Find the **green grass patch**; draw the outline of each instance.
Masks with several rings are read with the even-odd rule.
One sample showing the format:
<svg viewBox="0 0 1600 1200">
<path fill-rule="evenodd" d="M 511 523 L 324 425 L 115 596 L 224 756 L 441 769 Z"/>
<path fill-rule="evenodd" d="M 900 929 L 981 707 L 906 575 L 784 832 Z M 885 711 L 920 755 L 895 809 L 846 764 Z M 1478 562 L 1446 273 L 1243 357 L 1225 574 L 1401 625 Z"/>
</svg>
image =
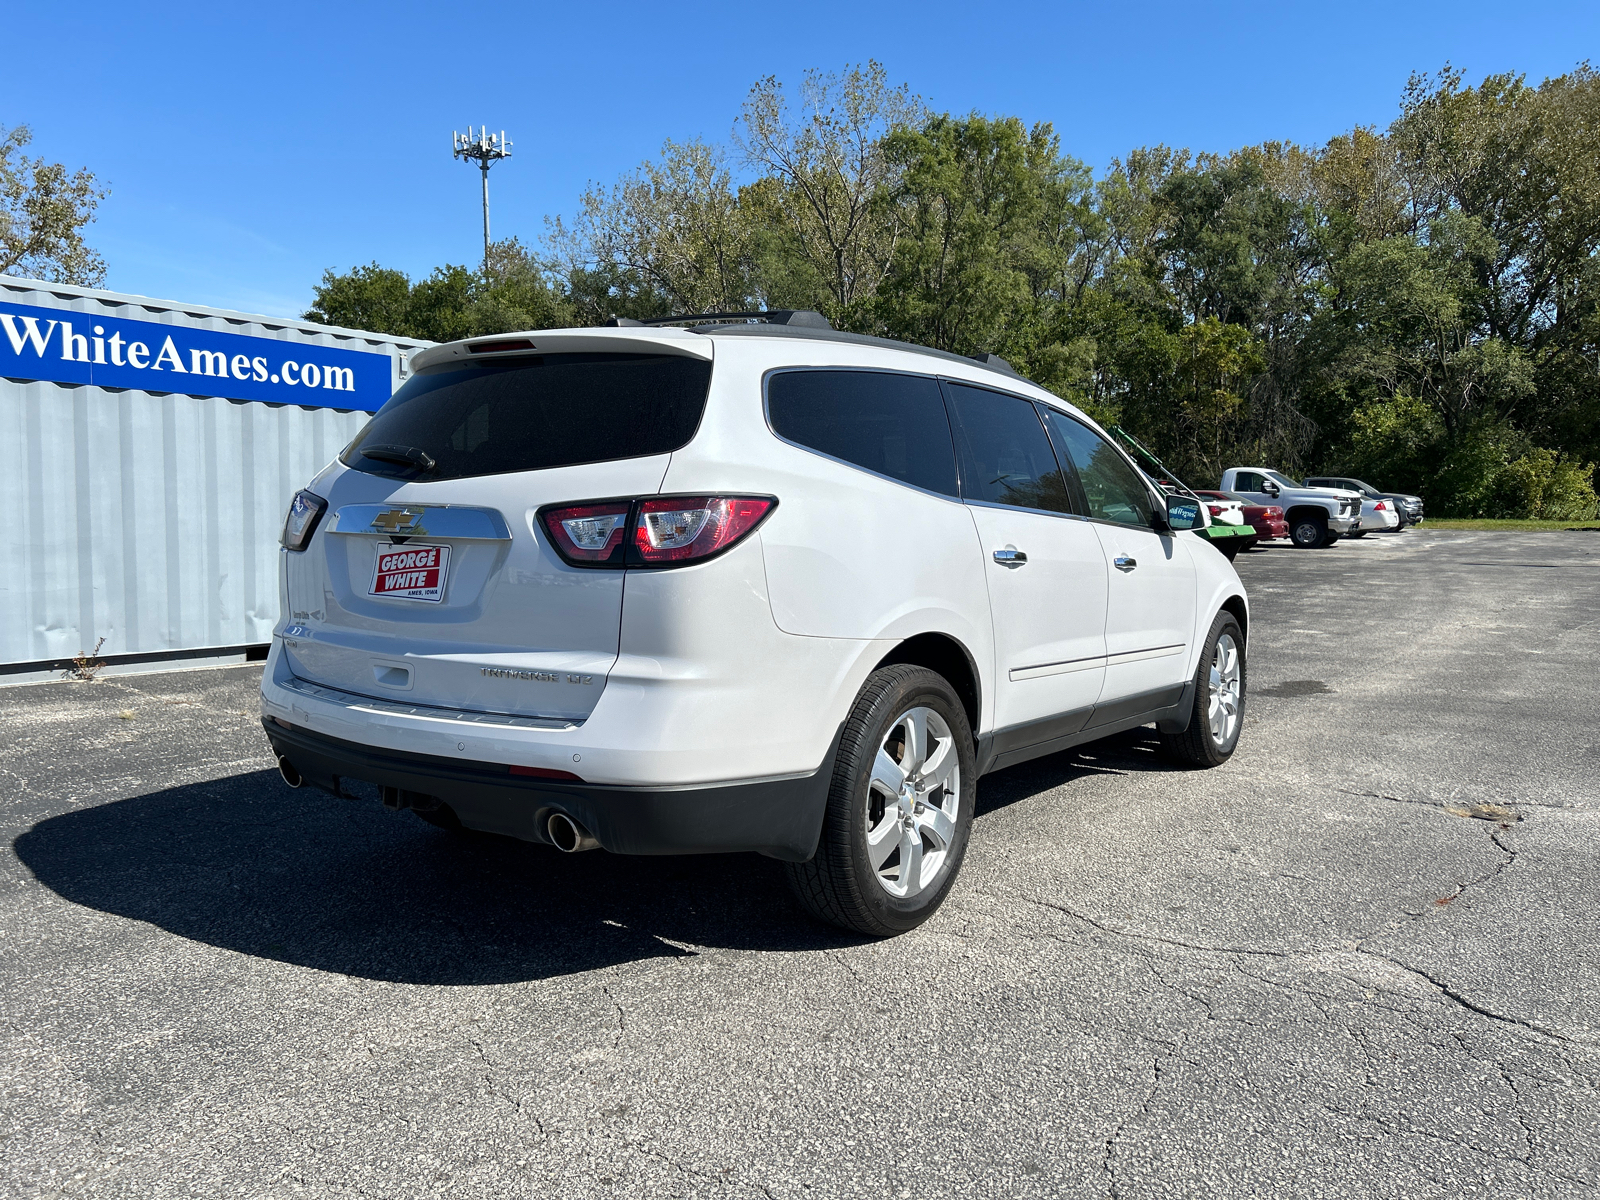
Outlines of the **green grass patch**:
<svg viewBox="0 0 1600 1200">
<path fill-rule="evenodd" d="M 1592 520 L 1587 522 L 1528 519 L 1440 519 L 1426 518 L 1420 529 L 1484 531 L 1560 531 L 1567 530 L 1600 532 L 1600 522 Z"/>
</svg>

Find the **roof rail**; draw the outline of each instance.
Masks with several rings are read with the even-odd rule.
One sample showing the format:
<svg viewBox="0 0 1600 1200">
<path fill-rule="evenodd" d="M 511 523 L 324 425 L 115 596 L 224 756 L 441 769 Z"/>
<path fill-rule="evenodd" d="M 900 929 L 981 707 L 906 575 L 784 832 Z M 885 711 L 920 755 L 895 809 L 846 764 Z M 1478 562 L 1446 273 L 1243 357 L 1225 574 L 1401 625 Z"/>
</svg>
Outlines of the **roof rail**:
<svg viewBox="0 0 1600 1200">
<path fill-rule="evenodd" d="M 681 324 L 691 326 L 693 332 L 720 336 L 737 335 L 812 339 L 880 347 L 968 365 L 977 364 L 997 373 L 1026 382 L 1031 382 L 1003 358 L 991 353 L 966 355 L 886 338 L 835 329 L 823 315 L 813 310 L 772 309 L 759 311 L 706 313 L 638 319 L 615 316 L 603 323 L 607 327 L 645 327 Z"/>
<path fill-rule="evenodd" d="M 704 313 L 637 319 L 614 316 L 605 322 L 605 327 L 630 327 L 653 326 L 697 322 L 738 322 L 759 321 L 769 324 L 833 330 L 833 325 L 821 314 L 813 310 L 771 309 L 773 310 Z"/>
</svg>

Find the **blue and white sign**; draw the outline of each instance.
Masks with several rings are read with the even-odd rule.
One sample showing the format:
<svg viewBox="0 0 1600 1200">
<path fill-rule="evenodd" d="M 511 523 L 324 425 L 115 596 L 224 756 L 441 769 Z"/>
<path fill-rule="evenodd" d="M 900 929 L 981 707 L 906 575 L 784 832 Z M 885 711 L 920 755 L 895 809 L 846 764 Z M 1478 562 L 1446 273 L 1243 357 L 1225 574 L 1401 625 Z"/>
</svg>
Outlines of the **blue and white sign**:
<svg viewBox="0 0 1600 1200">
<path fill-rule="evenodd" d="M 0 377 L 345 409 L 376 411 L 392 395 L 393 359 L 385 354 L 0 301 Z"/>
</svg>

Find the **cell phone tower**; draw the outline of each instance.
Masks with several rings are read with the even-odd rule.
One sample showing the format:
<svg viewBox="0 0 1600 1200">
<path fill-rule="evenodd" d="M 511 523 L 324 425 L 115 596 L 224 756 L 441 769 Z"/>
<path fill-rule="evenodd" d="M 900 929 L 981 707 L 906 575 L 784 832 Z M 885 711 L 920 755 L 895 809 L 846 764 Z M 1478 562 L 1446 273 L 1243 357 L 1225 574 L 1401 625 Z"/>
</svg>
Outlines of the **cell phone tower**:
<svg viewBox="0 0 1600 1200">
<path fill-rule="evenodd" d="M 483 238 L 484 248 L 483 268 L 486 275 L 489 269 L 490 229 L 488 176 L 493 163 L 511 156 L 511 143 L 502 129 L 498 135 L 490 133 L 485 125 L 475 134 L 470 124 L 466 134 L 452 132 L 453 158 L 476 162 L 482 173 Z"/>
</svg>

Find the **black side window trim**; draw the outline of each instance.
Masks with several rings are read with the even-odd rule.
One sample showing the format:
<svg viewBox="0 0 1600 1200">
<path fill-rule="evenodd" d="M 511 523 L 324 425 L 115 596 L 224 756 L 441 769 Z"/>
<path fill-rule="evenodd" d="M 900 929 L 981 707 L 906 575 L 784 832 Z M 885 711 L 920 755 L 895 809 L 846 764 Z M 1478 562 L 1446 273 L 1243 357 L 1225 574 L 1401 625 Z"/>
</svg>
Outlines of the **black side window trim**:
<svg viewBox="0 0 1600 1200">
<path fill-rule="evenodd" d="M 1085 490 L 1076 468 L 1076 464 L 1060 445 L 1048 419 L 1048 414 L 1055 413 L 1065 419 L 1074 419 L 1069 415 L 1035 400 L 1035 407 L 1039 412 L 1040 419 L 1064 476 L 1068 480 L 1071 500 L 1077 514 L 1086 520 L 1104 523 L 1091 515 Z"/>
<path fill-rule="evenodd" d="M 938 381 L 938 377 L 924 373 L 879 367 L 843 365 L 794 364 L 766 369 L 763 373 L 761 383 L 763 420 L 772 436 L 782 443 L 823 459 L 912 491 L 951 503 L 962 503 L 961 496 L 932 490 L 838 457 L 786 437 L 774 427 L 771 417 L 768 389 L 771 378 L 777 374 L 800 372 L 833 372 L 872 373 Z M 954 428 L 950 427 L 952 455 L 954 459 L 958 493 L 960 488 L 960 462 L 955 450 Z M 950 420 L 947 403 L 945 413 L 948 425 Z M 940 388 L 941 400 L 945 397 Z"/>
</svg>

